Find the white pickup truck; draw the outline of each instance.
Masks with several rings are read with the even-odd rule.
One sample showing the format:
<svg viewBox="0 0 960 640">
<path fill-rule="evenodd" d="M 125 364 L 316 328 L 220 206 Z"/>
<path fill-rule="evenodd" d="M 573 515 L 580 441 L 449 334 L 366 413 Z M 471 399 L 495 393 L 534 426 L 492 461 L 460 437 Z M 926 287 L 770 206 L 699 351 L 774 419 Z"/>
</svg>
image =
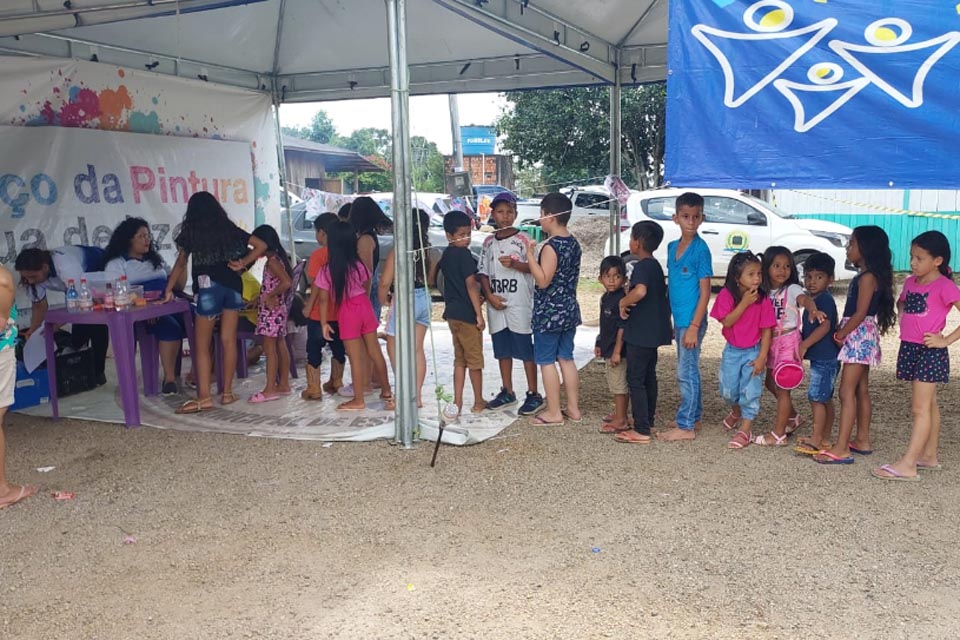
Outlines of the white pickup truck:
<svg viewBox="0 0 960 640">
<path fill-rule="evenodd" d="M 680 229 L 672 220 L 675 210 L 675 200 L 682 192 L 693 191 L 705 197 L 704 221 L 699 230 L 701 236 L 708 244 L 712 253 L 714 277 L 724 278 L 730 260 L 737 253 L 747 251 L 762 253 L 765 248 L 775 245 L 785 246 L 792 252 L 801 271 L 803 263 L 811 253 L 819 251 L 832 255 L 836 264 L 835 276 L 837 280 L 850 279 L 856 275 L 855 267 L 847 261 L 845 248 L 853 231 L 848 227 L 835 223 L 814 219 L 795 218 L 778 210 L 772 205 L 747 194 L 728 189 L 661 189 L 632 193 L 627 203 L 627 215 L 630 226 L 641 220 L 653 220 L 664 228 L 664 239 L 655 255 L 666 271 L 666 246 L 680 236 Z M 630 233 L 628 229 L 621 234 L 621 250 L 626 251 L 629 246 Z M 608 256 L 611 252 L 609 240 L 604 248 Z"/>
</svg>

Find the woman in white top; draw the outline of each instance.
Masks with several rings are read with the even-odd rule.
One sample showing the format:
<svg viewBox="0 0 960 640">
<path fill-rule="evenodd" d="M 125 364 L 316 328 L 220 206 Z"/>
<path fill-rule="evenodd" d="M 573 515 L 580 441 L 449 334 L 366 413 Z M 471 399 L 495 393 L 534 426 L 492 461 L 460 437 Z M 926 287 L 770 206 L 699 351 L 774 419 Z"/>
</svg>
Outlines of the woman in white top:
<svg viewBox="0 0 960 640">
<path fill-rule="evenodd" d="M 79 287 L 80 278 L 86 278 L 89 286 L 100 288 L 105 281 L 103 266 L 103 251 L 97 247 L 83 246 L 66 246 L 50 251 L 36 247 L 25 249 L 16 257 L 15 268 L 20 276 L 20 283 L 31 295 L 32 309 L 30 327 L 21 334 L 27 339 L 42 325 L 48 308 L 47 291 L 66 292 L 68 280 L 74 280 Z M 73 324 L 72 329 L 72 340 L 74 348 L 80 348 L 90 340 L 93 347 L 96 373 L 98 385 L 105 384 L 105 359 L 110 338 L 106 325 L 85 325 Z"/>
<path fill-rule="evenodd" d="M 107 282 L 114 282 L 122 276 L 126 276 L 128 283 L 144 286 L 144 291 L 164 292 L 167 282 L 169 269 L 158 252 L 150 231 L 149 223 L 141 218 L 132 217 L 124 220 L 115 228 L 104 254 Z M 175 377 L 176 360 L 186 332 L 179 317 L 164 316 L 149 324 L 147 330 L 158 338 L 163 377 L 162 394 L 173 395 L 179 392 Z"/>
</svg>

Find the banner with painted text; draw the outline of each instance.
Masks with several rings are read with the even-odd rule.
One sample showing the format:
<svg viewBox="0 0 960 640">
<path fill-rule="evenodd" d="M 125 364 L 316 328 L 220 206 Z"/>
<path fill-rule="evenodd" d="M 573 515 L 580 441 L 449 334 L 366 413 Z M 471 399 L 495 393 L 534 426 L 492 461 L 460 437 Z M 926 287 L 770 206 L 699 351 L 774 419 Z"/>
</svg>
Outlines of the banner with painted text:
<svg viewBox="0 0 960 640">
<path fill-rule="evenodd" d="M 904 0 L 877 2 L 845 0 L 672 0 L 670 6 L 668 95 L 665 177 L 673 186 L 722 186 L 746 188 L 959 188 L 960 180 L 956 159 L 960 143 L 960 112 L 956 96 L 960 73 L 960 7 L 955 0 Z"/>
<path fill-rule="evenodd" d="M 188 198 L 198 191 L 208 191 L 216 196 L 234 221 L 250 230 L 254 223 L 254 188 L 250 146 L 246 143 L 56 127 L 0 127 L 0 229 L 3 239 L 0 261 L 10 268 L 20 250 L 33 246 L 48 248 L 77 244 L 105 247 L 115 226 L 127 216 L 143 217 L 151 224 L 152 234 L 166 260 L 172 265 L 176 252 L 172 239 L 185 211 Z"/>
</svg>

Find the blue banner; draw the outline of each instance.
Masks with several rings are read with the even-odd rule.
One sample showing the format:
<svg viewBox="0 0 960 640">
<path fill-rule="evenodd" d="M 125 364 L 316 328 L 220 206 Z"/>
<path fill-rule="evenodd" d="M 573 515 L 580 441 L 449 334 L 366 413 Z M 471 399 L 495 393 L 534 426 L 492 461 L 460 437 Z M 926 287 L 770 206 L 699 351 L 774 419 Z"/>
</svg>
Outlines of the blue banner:
<svg viewBox="0 0 960 640">
<path fill-rule="evenodd" d="M 960 188 L 960 5 L 957 0 L 671 0 L 668 45 L 669 61 L 665 177 L 672 185 L 754 188 Z"/>
</svg>

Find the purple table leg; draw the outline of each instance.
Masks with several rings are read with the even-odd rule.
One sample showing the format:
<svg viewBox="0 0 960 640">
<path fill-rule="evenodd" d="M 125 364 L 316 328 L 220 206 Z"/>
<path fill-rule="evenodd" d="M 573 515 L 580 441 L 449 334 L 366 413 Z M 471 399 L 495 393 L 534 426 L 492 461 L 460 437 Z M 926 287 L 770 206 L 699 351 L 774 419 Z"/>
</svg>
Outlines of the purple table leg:
<svg viewBox="0 0 960 640">
<path fill-rule="evenodd" d="M 139 426 L 141 422 L 140 417 L 138 387 L 136 378 L 135 351 L 133 324 L 124 316 L 124 312 L 117 312 L 110 317 L 110 337 L 113 350 L 126 426 Z"/>
<path fill-rule="evenodd" d="M 158 370 L 158 341 L 156 337 L 147 332 L 145 323 L 136 323 L 135 329 L 136 341 L 139 345 L 141 361 L 141 374 L 143 379 L 144 395 L 153 397 L 159 393 Z"/>
<path fill-rule="evenodd" d="M 49 391 L 49 400 L 53 418 L 58 420 L 59 416 L 57 385 L 56 360 L 56 350 L 54 338 L 54 323 L 45 323 L 43 327 Z"/>
</svg>

